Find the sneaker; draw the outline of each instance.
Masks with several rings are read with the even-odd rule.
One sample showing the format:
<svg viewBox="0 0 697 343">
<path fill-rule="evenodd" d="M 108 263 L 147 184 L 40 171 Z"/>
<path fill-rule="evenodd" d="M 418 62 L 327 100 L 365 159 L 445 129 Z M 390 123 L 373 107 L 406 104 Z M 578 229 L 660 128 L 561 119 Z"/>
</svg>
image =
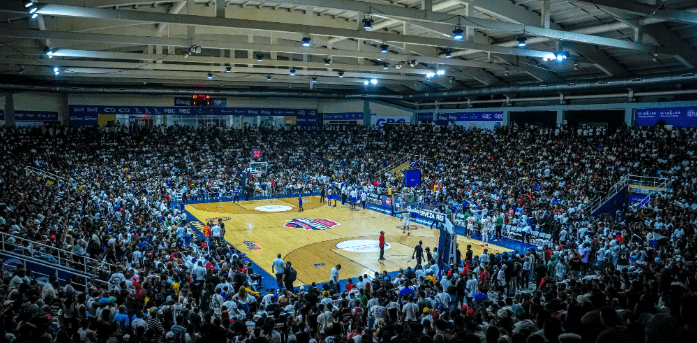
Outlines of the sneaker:
<svg viewBox="0 0 697 343">
<path fill-rule="evenodd" d="M 484 245 L 488 247 L 489 245 L 490 244 L 486 244 Z"/>
<path fill-rule="evenodd" d="M 407 233 L 407 234 L 409 237 L 411 233 L 409 233 L 411 232 Z"/>
</svg>

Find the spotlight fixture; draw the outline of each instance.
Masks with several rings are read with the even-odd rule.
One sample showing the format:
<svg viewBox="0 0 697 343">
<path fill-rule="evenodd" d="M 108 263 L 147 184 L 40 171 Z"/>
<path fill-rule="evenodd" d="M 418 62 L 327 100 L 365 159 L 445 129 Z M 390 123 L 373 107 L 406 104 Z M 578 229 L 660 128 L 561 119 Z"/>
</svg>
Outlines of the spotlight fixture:
<svg viewBox="0 0 697 343">
<path fill-rule="evenodd" d="M 331 63 L 331 59 L 329 58 L 325 58 L 324 60 L 324 64 L 326 65 L 330 65 Z"/>
<path fill-rule="evenodd" d="M 27 8 L 28 8 L 34 5 L 33 1 L 32 1 L 26 0 L 28 1 L 24 1 L 24 7 Z"/>
<path fill-rule="evenodd" d="M 526 42 L 527 38 L 524 36 L 517 38 L 518 42 L 518 46 L 520 47 L 524 47 L 528 44 Z"/>
<path fill-rule="evenodd" d="M 302 39 L 302 46 L 307 47 L 311 46 L 310 45 L 310 41 L 311 41 L 310 37 L 305 37 L 303 38 Z"/>
<path fill-rule="evenodd" d="M 272 77 L 270 76 L 268 76 L 266 77 L 267 81 L 273 80 L 272 79 Z"/>
<path fill-rule="evenodd" d="M 454 30 L 453 31 L 453 38 L 457 40 L 461 40 L 464 38 L 463 34 L 463 30 L 459 27 L 458 27 Z"/>
<path fill-rule="evenodd" d="M 556 59 L 556 55 L 552 53 L 549 53 L 544 56 L 546 57 L 543 57 L 543 61 L 547 61 Z"/>
<path fill-rule="evenodd" d="M 506 76 L 510 75 L 509 74 L 509 73 L 508 69 L 505 69 L 504 74 Z"/>
<path fill-rule="evenodd" d="M 262 54 L 258 54 L 256 55 L 257 61 L 263 61 L 263 56 Z"/>
<path fill-rule="evenodd" d="M 383 66 L 383 69 L 389 69 L 389 64 L 385 63 Z"/>
<path fill-rule="evenodd" d="M 36 7 L 31 7 L 29 11 L 29 14 L 33 14 L 39 9 Z"/>
<path fill-rule="evenodd" d="M 369 85 L 370 82 L 368 80 L 364 80 L 363 84 L 364 82 L 364 85 L 367 85 L 365 86 Z"/>
<path fill-rule="evenodd" d="M 32 19 L 36 19 L 38 17 L 38 13 L 33 13 L 30 18 Z"/>
<path fill-rule="evenodd" d="M 195 52 L 198 54 L 199 54 L 203 51 L 202 50 L 201 46 L 196 46 L 195 48 Z"/>
<path fill-rule="evenodd" d="M 208 79 L 213 79 L 213 75 L 210 71 L 207 75 Z"/>
<path fill-rule="evenodd" d="M 344 76 L 344 72 L 338 72 L 338 76 L 341 78 L 345 77 Z"/>
<path fill-rule="evenodd" d="M 389 46 L 385 44 L 383 44 L 379 47 L 381 48 L 381 52 L 385 53 L 389 52 L 388 51 Z"/>
<path fill-rule="evenodd" d="M 227 66 L 225 72 L 226 73 L 231 73 L 231 66 Z"/>
<path fill-rule="evenodd" d="M 312 77 L 312 81 L 313 83 L 317 82 L 317 77 Z"/>
<path fill-rule="evenodd" d="M 186 60 L 191 54 L 188 50 L 183 56 Z"/>
<path fill-rule="evenodd" d="M 579 70 L 579 65 L 578 63 L 574 63 L 574 70 L 577 71 Z"/>
<path fill-rule="evenodd" d="M 188 52 L 192 54 L 195 53 L 196 53 L 196 47 L 197 46 L 193 45 L 188 49 Z"/>
<path fill-rule="evenodd" d="M 54 52 L 48 47 L 45 47 L 44 51 L 47 57 L 50 58 L 52 57 Z"/>
<path fill-rule="evenodd" d="M 426 74 L 426 78 L 430 78 L 428 79 L 435 77 L 435 73 L 431 72 L 429 72 Z"/>
<path fill-rule="evenodd" d="M 445 58 L 451 58 L 452 56 L 450 51 L 446 51 L 445 56 Z"/>
<path fill-rule="evenodd" d="M 291 69 L 290 71 L 290 75 L 293 76 L 296 74 L 296 70 L 295 69 Z"/>
<path fill-rule="evenodd" d="M 53 70 L 54 74 L 57 75 L 60 73 L 60 69 L 58 67 L 54 67 Z"/>
<path fill-rule="evenodd" d="M 378 83 L 378 80 L 374 78 L 370 80 L 370 84 L 375 85 Z"/>
<path fill-rule="evenodd" d="M 440 76 L 445 75 L 445 70 L 443 69 L 439 69 L 436 71 L 436 75 Z"/>
<path fill-rule="evenodd" d="M 366 29 L 372 29 L 372 25 L 374 21 L 373 20 L 373 19 L 369 17 L 364 19 L 363 20 L 363 28 Z"/>
<path fill-rule="evenodd" d="M 561 51 L 556 53 L 555 57 L 558 62 L 562 62 L 567 59 L 568 59 L 569 56 L 567 52 Z"/>
</svg>

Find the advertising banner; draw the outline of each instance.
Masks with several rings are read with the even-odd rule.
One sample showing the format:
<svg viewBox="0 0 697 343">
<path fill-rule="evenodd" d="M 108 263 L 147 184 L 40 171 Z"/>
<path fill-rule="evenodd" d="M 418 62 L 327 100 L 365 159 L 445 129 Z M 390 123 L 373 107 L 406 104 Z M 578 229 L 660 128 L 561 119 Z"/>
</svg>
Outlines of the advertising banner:
<svg viewBox="0 0 697 343">
<path fill-rule="evenodd" d="M 327 121 L 332 120 L 362 120 L 363 118 L 363 112 L 350 112 L 348 113 L 324 113 L 323 116 L 323 120 Z"/>
<path fill-rule="evenodd" d="M 654 126 L 660 119 L 664 120 L 666 124 L 678 127 L 693 127 L 697 126 L 697 107 L 673 107 L 671 108 L 660 108 L 636 109 L 635 118 L 636 126 Z"/>
<path fill-rule="evenodd" d="M 503 112 L 463 112 L 459 113 L 440 113 L 437 118 L 440 120 L 452 122 L 473 121 L 503 121 Z"/>
<path fill-rule="evenodd" d="M 375 125 L 379 127 L 383 127 L 389 123 L 411 123 L 411 116 L 383 116 L 371 115 L 371 125 Z"/>
</svg>

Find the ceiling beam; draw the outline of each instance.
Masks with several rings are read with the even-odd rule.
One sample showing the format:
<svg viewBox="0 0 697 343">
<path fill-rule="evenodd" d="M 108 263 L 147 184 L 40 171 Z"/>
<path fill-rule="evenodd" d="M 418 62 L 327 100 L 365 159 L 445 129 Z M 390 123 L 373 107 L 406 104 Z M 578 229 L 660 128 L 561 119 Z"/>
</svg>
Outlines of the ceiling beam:
<svg viewBox="0 0 697 343">
<path fill-rule="evenodd" d="M 513 66 L 517 66 L 523 69 L 524 72 L 541 82 L 558 82 L 562 80 L 551 71 L 547 69 L 540 66 L 531 60 L 526 58 L 517 58 L 512 56 L 498 55 L 497 54 L 496 58 L 505 62 Z"/>
<path fill-rule="evenodd" d="M 323 62 L 309 62 L 285 60 L 279 60 L 265 59 L 259 62 L 255 59 L 239 58 L 214 57 L 195 55 L 189 57 L 185 59 L 182 55 L 166 54 L 152 54 L 78 50 L 62 49 L 58 49 L 53 54 L 54 57 L 84 58 L 118 60 L 176 62 L 181 64 L 161 64 L 167 67 L 159 68 L 164 69 L 179 70 L 176 67 L 188 64 L 194 64 L 202 70 L 213 67 L 220 68 L 221 65 L 230 65 L 241 64 L 253 66 L 262 66 L 267 68 L 259 68 L 261 72 L 269 68 L 281 66 L 283 67 L 308 68 L 327 68 Z M 399 75 L 394 79 L 403 79 L 402 77 L 408 75 L 413 75 L 417 77 L 422 77 L 431 71 L 426 69 L 406 68 L 399 70 L 393 68 L 385 70 L 382 66 L 375 66 L 351 64 L 332 63 L 328 68 L 338 71 L 353 71 L 378 73 L 381 78 L 390 78 L 389 75 Z M 199 65 L 202 63 L 212 64 L 212 66 Z M 33 52 L 42 54 L 38 50 Z M 145 65 L 144 69 L 151 68 Z M 285 71 L 288 69 L 278 69 Z"/>
<path fill-rule="evenodd" d="M 167 13 L 172 14 L 177 14 L 186 6 L 187 2 L 186 0 L 182 1 L 174 2 L 172 6 Z M 163 33 L 165 29 L 166 29 L 168 24 L 166 23 L 159 23 L 157 24 L 157 28 L 158 34 L 159 34 Z"/>
<path fill-rule="evenodd" d="M 389 35 L 353 30 L 323 27 L 319 28 L 306 25 L 283 24 L 272 22 L 262 22 L 240 19 L 211 18 L 188 15 L 174 15 L 152 12 L 132 11 L 46 4 L 40 4 L 38 13 L 50 15 L 123 20 L 146 22 L 158 22 L 193 25 L 245 28 L 274 31 L 281 31 L 356 38 L 371 39 L 382 41 L 395 41 L 404 43 L 486 51 L 504 54 L 521 55 L 532 57 L 543 57 L 543 52 L 525 53 L 526 49 L 516 49 L 509 50 L 483 45 L 464 42 L 455 42 L 444 40 L 430 40 L 424 37 L 414 37 L 402 36 L 402 40 Z M 338 9 L 370 14 L 377 13 L 384 16 L 437 23 L 450 26 L 461 25 L 487 30 L 535 35 L 568 41 L 575 41 L 592 44 L 650 52 L 655 52 L 655 47 L 644 44 L 622 40 L 529 26 L 479 18 L 455 16 L 445 13 L 371 3 L 345 0 L 284 0 L 283 3 L 292 3 L 298 5 Z M 26 13 L 21 3 L 1 2 L 0 10 Z M 520 54 L 514 51 L 520 50 Z"/>
<path fill-rule="evenodd" d="M 193 41 L 188 39 L 159 37 L 151 37 L 120 35 L 112 35 L 88 33 L 81 33 L 58 31 L 43 31 L 16 29 L 4 29 L 1 34 L 5 37 L 83 41 L 106 43 L 137 45 L 157 45 L 183 47 L 187 48 L 194 44 L 207 48 L 222 49 L 263 51 L 296 54 L 308 54 L 326 56 L 340 56 L 344 57 L 378 59 L 400 62 L 414 59 L 426 63 L 439 64 L 464 67 L 472 67 L 490 69 L 501 69 L 506 68 L 499 64 L 482 62 L 414 55 L 402 55 L 390 53 L 373 52 L 319 48 L 273 44 L 242 43 L 219 40 L 207 40 L 197 39 Z"/>
<path fill-rule="evenodd" d="M 642 28 L 643 32 L 652 37 L 656 38 L 660 38 L 659 42 L 664 46 L 674 53 L 676 58 L 682 63 L 689 68 L 697 68 L 697 49 L 694 48 L 688 43 L 682 39 L 674 32 L 668 29 L 665 24 L 661 23 L 657 24 L 649 25 Z"/>
<path fill-rule="evenodd" d="M 528 10 L 523 7 L 504 0 L 459 0 L 473 5 L 477 8 L 492 15 L 499 16 L 504 19 L 525 25 L 538 26 L 542 19 L 540 15 Z M 565 41 L 562 46 L 582 55 L 590 60 L 602 71 L 611 76 L 625 76 L 629 74 L 624 67 L 608 56 L 602 51 L 592 46 L 578 43 Z M 533 68 L 526 71 L 534 77 L 539 79 L 540 77 L 553 78 L 548 73 L 542 72 L 537 68 Z M 555 29 L 562 29 L 558 24 L 550 22 L 550 28 Z M 523 64 L 533 65 L 537 64 L 532 61 L 528 61 Z M 459 55 L 455 52 L 454 56 Z"/>
<path fill-rule="evenodd" d="M 606 8 L 614 9 L 629 13 L 645 16 L 649 16 L 662 19 L 666 21 L 679 22 L 693 25 L 697 23 L 697 13 L 684 10 L 679 10 L 665 9 L 662 4 L 658 6 L 646 4 L 634 1 L 622 0 L 580 0 L 578 1 Z"/>
</svg>

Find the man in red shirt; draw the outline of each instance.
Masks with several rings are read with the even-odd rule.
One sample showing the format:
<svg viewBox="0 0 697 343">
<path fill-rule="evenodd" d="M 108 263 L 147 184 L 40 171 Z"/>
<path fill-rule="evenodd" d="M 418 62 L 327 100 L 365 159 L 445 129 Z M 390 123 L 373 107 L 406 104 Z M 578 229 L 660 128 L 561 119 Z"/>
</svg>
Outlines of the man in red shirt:
<svg viewBox="0 0 697 343">
<path fill-rule="evenodd" d="M 384 260 L 385 260 L 384 255 L 385 239 L 384 235 L 384 231 L 380 231 L 379 243 L 380 253 L 379 261 Z"/>
</svg>

